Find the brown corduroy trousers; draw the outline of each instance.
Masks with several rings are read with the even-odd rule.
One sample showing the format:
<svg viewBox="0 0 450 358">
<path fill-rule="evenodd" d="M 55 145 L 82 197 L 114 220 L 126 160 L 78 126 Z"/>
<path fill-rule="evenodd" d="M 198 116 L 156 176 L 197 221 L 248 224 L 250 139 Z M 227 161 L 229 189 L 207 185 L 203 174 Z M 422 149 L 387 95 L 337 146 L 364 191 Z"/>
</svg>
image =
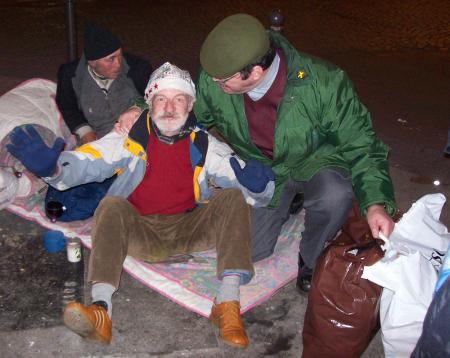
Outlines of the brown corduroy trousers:
<svg viewBox="0 0 450 358">
<path fill-rule="evenodd" d="M 230 271 L 247 272 L 251 278 L 254 273 L 253 267 L 250 257 L 250 209 L 239 189 L 225 189 L 219 191 L 210 199 L 209 203 L 200 206 L 189 212 L 172 215 L 155 215 L 141 216 L 131 204 L 126 199 L 118 197 L 105 197 L 101 202 L 94 215 L 92 238 L 92 250 L 90 258 L 88 279 L 92 282 L 102 282 L 109 283 L 118 289 L 124 259 L 129 255 L 138 259 L 153 261 L 165 259 L 176 254 L 183 254 L 201 251 L 216 247 L 217 255 L 217 275 L 220 280 L 224 271 Z"/>
</svg>

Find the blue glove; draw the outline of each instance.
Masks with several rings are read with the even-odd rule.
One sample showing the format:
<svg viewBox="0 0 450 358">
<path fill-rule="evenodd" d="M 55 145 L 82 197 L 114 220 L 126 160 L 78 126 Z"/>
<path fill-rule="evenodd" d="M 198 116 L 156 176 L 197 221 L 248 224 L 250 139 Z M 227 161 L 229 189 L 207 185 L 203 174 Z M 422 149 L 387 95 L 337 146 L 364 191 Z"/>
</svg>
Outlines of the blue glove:
<svg viewBox="0 0 450 358">
<path fill-rule="evenodd" d="M 230 157 L 230 164 L 234 172 L 239 183 L 251 191 L 255 193 L 260 193 L 264 191 L 269 181 L 272 181 L 276 178 L 271 168 L 272 167 L 267 166 L 256 160 L 252 160 L 248 161 L 242 170 L 239 163 L 235 157 Z"/>
<path fill-rule="evenodd" d="M 10 138 L 11 144 L 6 145 L 8 151 L 14 156 L 21 161 L 26 168 L 37 176 L 42 177 L 46 177 L 50 176 L 55 172 L 57 160 L 65 144 L 64 140 L 59 137 L 54 142 L 53 147 L 49 148 L 42 139 L 34 127 L 30 125 L 25 126 L 26 131 L 20 127 L 15 127 L 9 136 Z"/>
</svg>

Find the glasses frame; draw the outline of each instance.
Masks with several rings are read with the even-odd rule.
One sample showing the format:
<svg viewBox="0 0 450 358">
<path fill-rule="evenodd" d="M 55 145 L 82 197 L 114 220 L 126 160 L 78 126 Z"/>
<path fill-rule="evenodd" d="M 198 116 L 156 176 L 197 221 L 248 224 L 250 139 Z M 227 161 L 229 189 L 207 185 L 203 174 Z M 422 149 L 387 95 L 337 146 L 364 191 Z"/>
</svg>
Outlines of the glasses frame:
<svg viewBox="0 0 450 358">
<path fill-rule="evenodd" d="M 228 81 L 238 76 L 239 74 L 240 76 L 240 72 L 237 72 L 231 76 L 228 77 L 224 79 L 220 79 L 213 77 L 212 78 L 213 81 L 220 84 L 224 84 Z"/>
</svg>

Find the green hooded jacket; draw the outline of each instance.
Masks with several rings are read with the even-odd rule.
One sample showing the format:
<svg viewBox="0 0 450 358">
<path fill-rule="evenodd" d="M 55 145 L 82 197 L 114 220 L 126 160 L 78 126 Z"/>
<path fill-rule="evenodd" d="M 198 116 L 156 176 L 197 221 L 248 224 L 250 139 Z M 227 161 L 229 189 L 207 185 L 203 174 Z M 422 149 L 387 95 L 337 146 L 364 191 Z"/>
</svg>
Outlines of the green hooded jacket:
<svg viewBox="0 0 450 358">
<path fill-rule="evenodd" d="M 393 186 L 390 178 L 387 158 L 388 150 L 387 146 L 375 136 L 369 112 L 360 102 L 347 75 L 340 69 L 329 63 L 297 51 L 281 34 L 269 31 L 273 45 L 281 50 L 285 57 L 287 69 L 287 82 L 282 100 L 278 107 L 274 138 L 273 160 L 266 157 L 251 141 L 245 114 L 243 94 L 227 95 L 202 69 L 197 80 L 197 98 L 193 108 L 199 122 L 208 128 L 213 126 L 243 160 L 256 159 L 271 166 L 276 175 L 276 191 L 269 206 L 273 207 L 277 204 L 285 182 L 289 179 L 300 181 L 307 181 L 319 170 L 326 167 L 343 167 L 351 172 L 353 188 L 363 214 L 371 204 L 384 204 L 388 213 L 393 216 L 395 209 Z"/>
</svg>

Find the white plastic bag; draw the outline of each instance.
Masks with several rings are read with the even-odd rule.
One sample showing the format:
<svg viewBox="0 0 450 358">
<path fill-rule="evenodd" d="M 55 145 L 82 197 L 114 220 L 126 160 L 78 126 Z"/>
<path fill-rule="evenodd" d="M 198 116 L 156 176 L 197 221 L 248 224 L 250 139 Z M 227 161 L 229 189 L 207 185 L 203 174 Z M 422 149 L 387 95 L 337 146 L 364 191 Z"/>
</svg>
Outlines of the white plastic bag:
<svg viewBox="0 0 450 358">
<path fill-rule="evenodd" d="M 422 324 L 428 308 L 431 302 L 434 289 L 437 279 L 437 274 L 431 263 L 422 256 L 419 252 L 408 255 L 401 255 L 395 260 L 384 262 L 380 262 L 372 266 L 365 267 L 363 277 L 383 287 L 380 303 L 380 317 L 383 345 L 386 357 L 409 357 L 415 346 L 422 332 Z"/>
<path fill-rule="evenodd" d="M 442 259 L 450 243 L 450 235 L 445 225 L 439 222 L 439 217 L 446 197 L 442 194 L 429 194 L 418 200 L 396 225 L 387 245 L 387 250 L 383 259 L 371 266 L 366 266 L 362 277 L 371 281 L 383 287 L 380 304 L 380 317 L 382 333 L 382 339 L 386 357 L 409 357 L 415 346 L 422 332 L 422 326 L 425 315 L 430 304 L 437 279 L 437 271 L 442 263 Z"/>
<path fill-rule="evenodd" d="M 450 241 L 450 235 L 445 225 L 440 222 L 439 218 L 446 199 L 444 195 L 440 193 L 425 195 L 412 205 L 408 212 L 404 214 L 400 220 L 396 225 L 394 230 L 389 239 L 389 250 L 385 252 L 387 257 L 398 252 L 406 254 L 417 251 L 421 253 L 432 262 L 436 269 L 439 270 Z"/>
</svg>

